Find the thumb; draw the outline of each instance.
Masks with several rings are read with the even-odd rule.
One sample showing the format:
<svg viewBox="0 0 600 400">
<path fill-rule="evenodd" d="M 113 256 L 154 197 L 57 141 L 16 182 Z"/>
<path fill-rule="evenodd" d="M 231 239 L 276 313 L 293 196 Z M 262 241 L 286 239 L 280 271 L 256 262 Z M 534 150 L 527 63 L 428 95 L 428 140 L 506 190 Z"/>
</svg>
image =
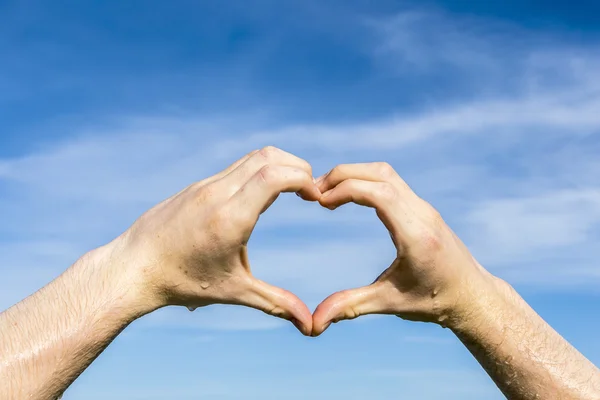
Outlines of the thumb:
<svg viewBox="0 0 600 400">
<path fill-rule="evenodd" d="M 271 285 L 252 276 L 250 276 L 249 284 L 244 292 L 238 299 L 240 304 L 260 310 L 270 315 L 291 321 L 304 335 L 309 336 L 312 331 L 312 315 L 305 303 L 292 293 L 281 288 Z"/>
<path fill-rule="evenodd" d="M 386 313 L 387 309 L 384 301 L 386 297 L 384 292 L 387 286 L 385 281 L 377 281 L 370 285 L 359 288 L 341 291 L 331 295 L 318 305 L 313 315 L 313 325 L 312 336 L 318 336 L 324 332 L 332 322 L 334 323 L 342 320 L 353 319 L 362 315 L 382 313 Z"/>
</svg>

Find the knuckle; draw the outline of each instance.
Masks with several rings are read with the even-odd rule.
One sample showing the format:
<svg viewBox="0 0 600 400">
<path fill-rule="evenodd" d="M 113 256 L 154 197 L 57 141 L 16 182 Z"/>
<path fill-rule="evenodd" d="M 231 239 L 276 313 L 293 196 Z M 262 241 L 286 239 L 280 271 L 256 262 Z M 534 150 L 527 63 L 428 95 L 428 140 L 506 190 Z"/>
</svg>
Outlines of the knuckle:
<svg viewBox="0 0 600 400">
<path fill-rule="evenodd" d="M 422 240 L 424 249 L 429 253 L 439 251 L 442 247 L 443 241 L 439 230 L 431 229 L 426 231 L 423 235 Z"/>
<path fill-rule="evenodd" d="M 307 161 L 306 160 L 302 160 L 302 168 L 311 178 L 313 175 L 312 165 Z"/>
<path fill-rule="evenodd" d="M 199 201 L 202 202 L 207 202 L 211 200 L 214 196 L 215 194 L 215 190 L 210 186 L 212 185 L 204 185 L 206 186 L 201 186 L 196 189 L 196 195 Z"/>
<path fill-rule="evenodd" d="M 264 165 L 257 173 L 259 178 L 264 182 L 269 185 L 273 183 L 277 178 L 277 169 L 272 166 L 268 165 Z"/>
<path fill-rule="evenodd" d="M 439 226 L 435 225 L 429 225 L 422 229 L 419 240 L 421 244 L 422 249 L 425 253 L 430 255 L 442 249 L 444 241 L 443 229 Z"/>
<path fill-rule="evenodd" d="M 395 187 L 391 184 L 384 182 L 379 185 L 376 193 L 378 197 L 384 200 L 389 201 L 394 201 L 398 195 L 398 193 Z"/>
<path fill-rule="evenodd" d="M 258 151 L 258 154 L 268 162 L 272 161 L 274 157 L 280 150 L 277 148 L 273 146 L 267 146 L 262 148 L 262 149 Z"/>
<path fill-rule="evenodd" d="M 313 179 L 312 174 L 311 174 L 306 171 L 302 170 L 298 170 L 294 172 L 297 173 L 303 184 L 313 184 Z"/>
<path fill-rule="evenodd" d="M 433 226 L 440 227 L 444 225 L 444 222 L 442 217 L 438 210 L 436 209 L 432 206 L 428 204 L 428 212 L 429 218 L 432 223 Z"/>
<path fill-rule="evenodd" d="M 325 181 L 330 182 L 337 182 L 344 181 L 345 172 L 345 166 L 343 165 L 337 165 L 328 173 L 325 179 Z"/>
<path fill-rule="evenodd" d="M 413 239 L 413 245 L 412 246 L 414 254 L 418 258 L 424 260 L 430 260 L 444 248 L 449 237 L 448 233 L 449 231 L 440 214 L 430 204 L 425 203 L 424 209 L 421 210 L 420 215 L 417 219 L 416 229 L 411 235 Z"/>
<path fill-rule="evenodd" d="M 389 163 L 385 162 L 379 162 L 375 164 L 379 175 L 383 178 L 386 179 L 392 178 L 396 173 L 394 169 Z"/>
</svg>

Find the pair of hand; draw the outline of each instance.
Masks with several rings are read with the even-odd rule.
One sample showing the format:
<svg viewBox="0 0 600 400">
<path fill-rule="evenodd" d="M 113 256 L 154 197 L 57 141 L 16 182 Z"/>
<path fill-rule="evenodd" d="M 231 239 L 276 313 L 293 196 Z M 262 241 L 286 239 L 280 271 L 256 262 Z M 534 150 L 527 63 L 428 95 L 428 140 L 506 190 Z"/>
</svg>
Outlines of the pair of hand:
<svg viewBox="0 0 600 400">
<path fill-rule="evenodd" d="M 126 266 L 128 279 L 134 279 L 140 300 L 157 308 L 168 305 L 179 305 L 195 308 L 217 303 L 249 306 L 291 321 L 305 335 L 319 336 L 331 323 L 368 314 L 394 314 L 406 319 L 435 322 L 446 326 L 463 317 L 467 309 L 471 290 L 490 278 L 433 208 L 417 196 L 387 163 L 340 165 L 318 179 L 313 179 L 311 167 L 306 161 L 276 148 L 268 147 L 247 155 L 217 175 L 194 184 L 148 211 L 135 222 L 130 229 L 116 240 L 120 258 L 130 260 Z M 247 243 L 260 215 L 271 205 L 281 192 L 296 192 L 303 200 L 314 201 L 331 210 L 350 202 L 375 208 L 379 217 L 389 231 L 398 255 L 389 268 L 370 285 L 333 294 L 319 305 L 313 315 L 302 301 L 292 293 L 252 277 L 247 254 Z"/>
</svg>

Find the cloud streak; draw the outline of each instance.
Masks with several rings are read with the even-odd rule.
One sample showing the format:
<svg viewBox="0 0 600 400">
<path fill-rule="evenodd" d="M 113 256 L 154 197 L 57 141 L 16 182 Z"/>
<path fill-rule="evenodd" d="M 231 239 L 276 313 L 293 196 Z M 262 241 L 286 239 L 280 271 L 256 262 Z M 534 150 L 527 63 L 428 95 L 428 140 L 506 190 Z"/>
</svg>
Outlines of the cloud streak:
<svg viewBox="0 0 600 400">
<path fill-rule="evenodd" d="M 57 143 L 47 143 L 21 155 L 0 159 L 0 189 L 8 195 L 2 198 L 0 234 L 4 237 L 33 237 L 15 247 L 5 242 L 2 286 L 9 292 L 3 302 L 16 301 L 40 282 L 25 284 L 32 271 L 40 270 L 40 280 L 48 279 L 70 264 L 77 253 L 98 245 L 121 233 L 142 211 L 192 182 L 214 173 L 250 150 L 272 144 L 310 159 L 317 171 L 326 172 L 335 162 L 387 160 L 393 164 L 416 190 L 438 208 L 484 262 L 500 272 L 512 264 L 528 271 L 511 275 L 516 280 L 544 286 L 550 282 L 570 284 L 583 278 L 595 283 L 600 276 L 590 259 L 600 217 L 598 185 L 586 168 L 596 162 L 588 150 L 600 131 L 600 81 L 594 72 L 600 61 L 594 52 L 564 42 L 552 48 L 539 35 L 512 47 L 520 38 L 514 35 L 486 36 L 479 24 L 476 33 L 446 16 L 408 13 L 393 19 L 368 22 L 381 42 L 371 49 L 373 59 L 399 71 L 413 70 L 426 74 L 444 64 L 464 80 L 471 74 L 481 77 L 482 93 L 469 93 L 461 99 L 437 99 L 412 110 L 393 110 L 386 116 L 372 120 L 290 123 L 275 119 L 266 121 L 238 118 L 233 122 L 194 116 L 133 116 L 107 127 L 70 127 L 71 134 Z M 257 275 L 298 292 L 311 306 L 333 290 L 370 283 L 394 256 L 387 237 L 373 213 L 348 206 L 334 213 L 286 196 L 261 219 L 251 253 Z M 223 313 L 222 322 L 198 327 L 227 329 L 272 328 L 271 323 L 245 322 L 246 316 L 233 319 Z M 577 253 L 584 245 L 586 256 L 577 257 L 571 271 L 580 279 L 566 280 L 559 272 L 565 255 Z M 506 75 L 514 76 L 506 90 L 488 83 Z M 54 261 L 44 256 L 44 248 L 63 254 Z M 282 244 L 276 237 L 284 230 L 293 238 Z M 440 29 L 423 31 L 422 25 L 434 21 Z M 305 239 L 293 243 L 294 234 Z"/>
</svg>

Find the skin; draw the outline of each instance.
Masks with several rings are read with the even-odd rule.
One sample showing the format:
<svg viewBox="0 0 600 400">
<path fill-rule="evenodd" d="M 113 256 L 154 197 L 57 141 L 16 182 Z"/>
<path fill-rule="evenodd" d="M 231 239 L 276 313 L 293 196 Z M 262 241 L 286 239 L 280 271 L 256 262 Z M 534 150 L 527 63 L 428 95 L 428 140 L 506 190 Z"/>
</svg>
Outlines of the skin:
<svg viewBox="0 0 600 400">
<path fill-rule="evenodd" d="M 145 213 L 124 233 L 110 243 L 86 254 L 53 282 L 0 315 L 0 398 L 56 399 L 129 323 L 163 306 L 176 305 L 193 308 L 218 303 L 248 306 L 291 321 L 306 335 L 319 336 L 332 322 L 375 313 L 397 315 L 405 319 L 433 322 L 451 329 L 470 350 L 509 399 L 600 399 L 600 375 L 597 369 L 553 330 L 504 282 L 494 277 L 481 267 L 433 208 L 414 194 L 389 165 L 379 163 L 338 166 L 315 183 L 308 162 L 274 148 L 266 148 L 249 154 L 219 174 L 192 185 Z M 335 293 L 321 303 L 312 316 L 306 306 L 293 294 L 252 277 L 247 256 L 247 243 L 260 214 L 269 207 L 281 192 L 296 192 L 304 199 L 333 209 L 350 202 L 373 207 L 387 228 L 398 251 L 396 260 L 374 283 L 366 287 Z"/>
<path fill-rule="evenodd" d="M 272 315 L 292 321 L 303 334 L 310 335 L 312 328 L 312 316 L 307 307 L 295 295 L 252 277 L 247 255 L 247 243 L 260 214 L 283 192 L 297 192 L 304 200 L 317 201 L 321 194 L 315 185 L 310 165 L 305 161 L 283 151 L 270 147 L 249 154 L 221 173 L 192 185 L 148 211 L 123 234 L 110 243 L 85 255 L 53 282 L 0 315 L 0 399 L 56 399 L 111 342 L 132 321 L 159 308 L 170 305 L 199 307 L 217 303 L 234 304 L 256 308 Z"/>
<path fill-rule="evenodd" d="M 349 202 L 374 208 L 389 232 L 397 251 L 397 258 L 372 284 L 365 287 L 335 293 L 323 301 L 313 313 L 313 336 L 320 335 L 331 323 L 368 314 L 392 314 L 408 320 L 432 322 L 451 329 L 476 358 L 507 398 L 516 400 L 543 399 L 600 399 L 600 371 L 537 315 L 507 283 L 493 276 L 478 263 L 433 207 L 417 196 L 387 163 L 340 165 L 316 181 L 322 193 L 320 204 L 332 210 Z"/>
</svg>

